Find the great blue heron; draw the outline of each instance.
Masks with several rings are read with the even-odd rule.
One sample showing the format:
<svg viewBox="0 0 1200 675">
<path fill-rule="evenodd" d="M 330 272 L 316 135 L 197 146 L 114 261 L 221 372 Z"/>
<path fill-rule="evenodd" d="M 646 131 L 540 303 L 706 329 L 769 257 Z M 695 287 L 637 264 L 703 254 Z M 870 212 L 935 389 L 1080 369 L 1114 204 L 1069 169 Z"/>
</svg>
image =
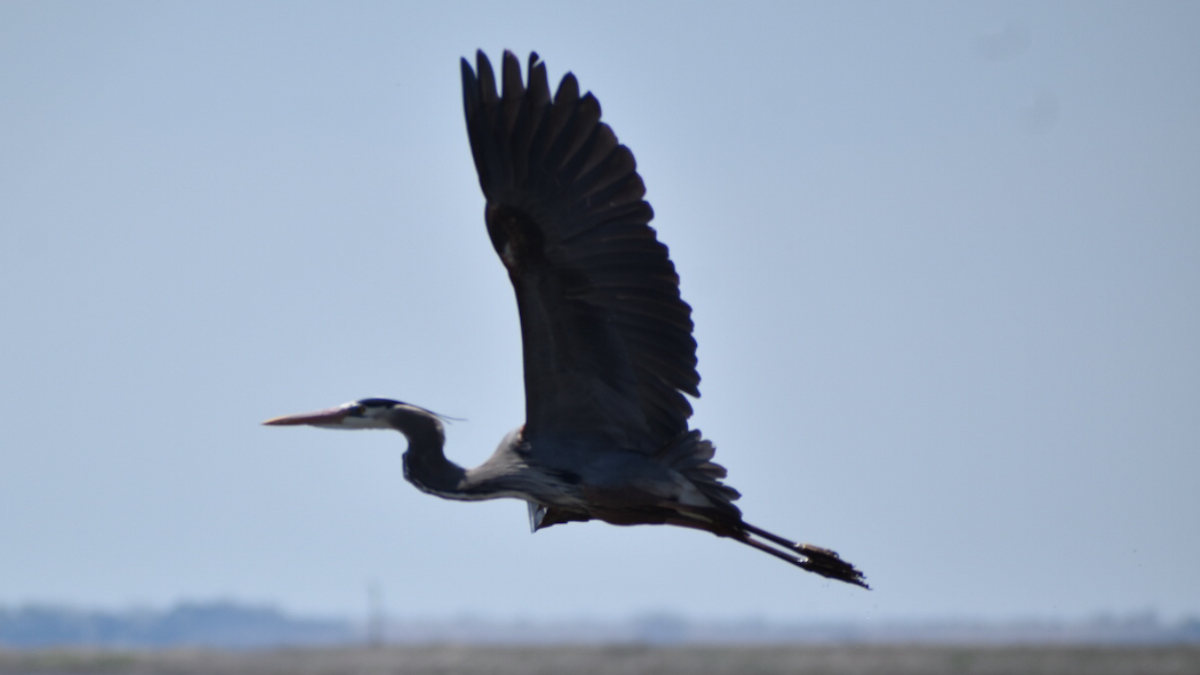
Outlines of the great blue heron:
<svg viewBox="0 0 1200 675">
<path fill-rule="evenodd" d="M 862 573 L 831 550 L 794 542 L 747 523 L 734 503 L 740 493 L 721 482 L 727 470 L 712 461 L 715 446 L 687 425 L 693 410 L 684 394 L 699 397 L 691 308 L 681 299 L 675 269 L 649 223 L 653 214 L 632 154 L 601 120 L 600 104 L 591 93 L 580 96 L 576 78 L 568 72 L 551 98 L 545 66 L 535 54 L 530 55 L 527 86 L 515 55 L 504 52 L 501 95 L 488 59 L 480 50 L 474 72 L 465 58 L 461 64 L 467 131 L 483 193 L 487 231 L 515 289 L 523 340 L 526 423 L 506 436 L 491 457 L 477 468 L 464 469 L 444 457 L 444 427 L 438 415 L 415 405 L 374 397 L 318 412 L 275 418 L 265 424 L 357 429 L 395 429 L 408 438 L 403 460 L 405 478 L 423 492 L 458 501 L 511 497 L 527 501 L 532 530 L 572 521 L 601 520 L 615 525 L 666 524 L 703 530 L 741 542 L 819 575 L 866 587 Z"/>
</svg>

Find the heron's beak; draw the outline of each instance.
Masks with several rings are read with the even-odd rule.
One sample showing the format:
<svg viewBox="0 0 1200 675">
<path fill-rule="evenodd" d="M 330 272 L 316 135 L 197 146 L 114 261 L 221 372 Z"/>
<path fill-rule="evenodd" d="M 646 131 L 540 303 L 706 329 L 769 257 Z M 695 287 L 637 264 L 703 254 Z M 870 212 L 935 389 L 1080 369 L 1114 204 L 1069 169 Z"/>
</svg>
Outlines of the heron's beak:
<svg viewBox="0 0 1200 675">
<path fill-rule="evenodd" d="M 328 426 L 340 424 L 345 418 L 348 411 L 342 407 L 338 407 L 319 411 L 277 417 L 263 422 L 264 425 L 279 426 L 309 425 L 314 426 Z"/>
</svg>

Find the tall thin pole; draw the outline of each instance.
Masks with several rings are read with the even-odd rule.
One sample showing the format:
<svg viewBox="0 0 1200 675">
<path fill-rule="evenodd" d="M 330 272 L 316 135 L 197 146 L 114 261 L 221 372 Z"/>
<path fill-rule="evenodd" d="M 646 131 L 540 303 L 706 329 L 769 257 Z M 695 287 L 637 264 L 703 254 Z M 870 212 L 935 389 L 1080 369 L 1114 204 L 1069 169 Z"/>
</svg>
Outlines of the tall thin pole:
<svg viewBox="0 0 1200 675">
<path fill-rule="evenodd" d="M 367 631 L 368 646 L 374 648 L 382 646 L 385 642 L 385 634 L 386 620 L 382 585 L 376 580 L 372 580 L 367 586 L 368 602 Z"/>
</svg>

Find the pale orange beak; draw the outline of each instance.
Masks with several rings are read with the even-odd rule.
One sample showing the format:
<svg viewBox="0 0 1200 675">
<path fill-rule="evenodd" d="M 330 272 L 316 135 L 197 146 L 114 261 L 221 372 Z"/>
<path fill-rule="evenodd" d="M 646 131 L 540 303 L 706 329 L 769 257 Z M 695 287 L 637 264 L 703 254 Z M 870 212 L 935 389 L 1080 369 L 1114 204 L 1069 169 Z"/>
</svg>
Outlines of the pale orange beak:
<svg viewBox="0 0 1200 675">
<path fill-rule="evenodd" d="M 337 407 L 313 412 L 289 415 L 273 418 L 263 422 L 264 425 L 277 426 L 316 425 L 336 425 L 342 422 L 349 412 L 345 407 Z"/>
</svg>

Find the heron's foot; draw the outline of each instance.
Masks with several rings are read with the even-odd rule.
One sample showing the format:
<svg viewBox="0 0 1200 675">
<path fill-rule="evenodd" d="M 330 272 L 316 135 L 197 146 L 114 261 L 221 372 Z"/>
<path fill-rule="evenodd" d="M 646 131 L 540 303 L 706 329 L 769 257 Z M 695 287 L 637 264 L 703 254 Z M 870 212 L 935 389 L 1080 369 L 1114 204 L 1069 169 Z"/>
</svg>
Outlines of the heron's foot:
<svg viewBox="0 0 1200 675">
<path fill-rule="evenodd" d="M 825 577 L 857 585 L 869 590 L 869 586 L 865 581 L 865 575 L 853 565 L 841 559 L 837 553 L 831 550 L 807 544 L 795 544 L 794 549 L 806 558 L 797 563 L 800 567 Z"/>
</svg>

